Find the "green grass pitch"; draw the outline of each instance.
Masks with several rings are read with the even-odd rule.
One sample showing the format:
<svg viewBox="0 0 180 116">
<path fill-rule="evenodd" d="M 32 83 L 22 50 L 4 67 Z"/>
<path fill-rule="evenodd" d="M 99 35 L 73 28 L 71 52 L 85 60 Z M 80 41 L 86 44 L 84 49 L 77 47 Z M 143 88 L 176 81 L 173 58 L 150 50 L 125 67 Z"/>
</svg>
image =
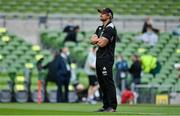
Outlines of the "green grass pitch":
<svg viewBox="0 0 180 116">
<path fill-rule="evenodd" d="M 68 104 L 61 103 L 57 104 L 57 103 L 52 104 L 48 103 L 37 104 L 35 103 L 0 103 L 0 115 L 6 116 L 4 115 L 13 116 L 21 116 L 19 115 L 28 116 L 35 116 L 54 115 L 52 116 L 59 115 L 78 115 L 85 116 L 89 115 L 104 116 L 104 115 L 109 116 L 113 115 L 128 116 L 180 116 L 180 105 L 118 105 L 117 112 L 112 113 L 104 112 L 93 112 L 102 106 L 101 105 L 101 104 L 94 105 L 79 103 L 66 103 Z"/>
</svg>

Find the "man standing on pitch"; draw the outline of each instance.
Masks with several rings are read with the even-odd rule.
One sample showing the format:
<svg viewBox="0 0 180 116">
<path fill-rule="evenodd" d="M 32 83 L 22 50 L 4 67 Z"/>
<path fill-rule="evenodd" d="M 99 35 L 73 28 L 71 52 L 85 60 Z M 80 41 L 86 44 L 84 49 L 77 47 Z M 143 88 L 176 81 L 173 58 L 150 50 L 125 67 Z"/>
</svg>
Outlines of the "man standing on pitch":
<svg viewBox="0 0 180 116">
<path fill-rule="evenodd" d="M 98 11 L 100 14 L 100 19 L 103 23 L 103 25 L 98 27 L 95 33 L 92 37 L 91 40 L 91 44 L 99 46 L 96 54 L 97 59 L 96 60 L 96 67 L 97 75 L 100 87 L 101 91 L 102 89 L 103 99 L 103 107 L 100 109 L 96 111 L 101 112 L 115 112 L 116 110 L 117 105 L 116 92 L 114 83 L 113 78 L 112 69 L 114 61 L 114 54 L 116 39 L 117 34 L 116 29 L 112 22 L 113 17 L 113 13 L 111 9 L 109 8 L 105 8 L 101 10 L 99 8 Z"/>
</svg>

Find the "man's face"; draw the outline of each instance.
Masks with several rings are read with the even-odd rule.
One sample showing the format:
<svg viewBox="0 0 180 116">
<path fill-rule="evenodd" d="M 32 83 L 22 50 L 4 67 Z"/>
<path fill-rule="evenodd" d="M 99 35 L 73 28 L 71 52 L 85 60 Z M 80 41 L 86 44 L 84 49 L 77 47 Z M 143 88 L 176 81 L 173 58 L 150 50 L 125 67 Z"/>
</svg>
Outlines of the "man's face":
<svg viewBox="0 0 180 116">
<path fill-rule="evenodd" d="M 101 21 L 105 21 L 109 19 L 110 17 L 108 13 L 102 13 L 104 12 L 100 13 L 100 19 Z"/>
<path fill-rule="evenodd" d="M 131 57 L 132 61 L 136 61 L 136 60 L 135 56 L 133 56 Z"/>
<path fill-rule="evenodd" d="M 69 55 L 69 51 L 68 48 L 63 48 L 63 53 L 67 55 Z"/>
</svg>

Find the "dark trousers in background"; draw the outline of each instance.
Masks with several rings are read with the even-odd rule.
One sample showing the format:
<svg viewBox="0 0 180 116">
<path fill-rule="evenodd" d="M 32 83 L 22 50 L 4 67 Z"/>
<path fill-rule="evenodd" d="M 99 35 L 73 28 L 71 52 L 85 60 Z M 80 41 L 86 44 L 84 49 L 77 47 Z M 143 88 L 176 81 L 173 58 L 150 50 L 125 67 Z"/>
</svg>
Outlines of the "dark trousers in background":
<svg viewBox="0 0 180 116">
<path fill-rule="evenodd" d="M 68 98 L 69 88 L 68 90 L 69 83 L 69 79 L 63 79 L 65 80 L 62 79 L 58 79 L 56 82 L 57 88 L 58 86 L 57 93 L 57 102 L 68 102 Z M 63 86 L 64 88 L 64 93 L 63 90 Z"/>
<path fill-rule="evenodd" d="M 113 61 L 111 62 L 108 60 L 97 59 L 96 64 L 96 69 L 98 80 L 100 87 L 101 90 L 103 95 L 103 108 L 105 108 L 105 109 L 109 107 L 114 108 L 112 109 L 116 109 L 117 106 L 116 91 L 113 79 L 112 69 L 113 65 Z"/>
</svg>

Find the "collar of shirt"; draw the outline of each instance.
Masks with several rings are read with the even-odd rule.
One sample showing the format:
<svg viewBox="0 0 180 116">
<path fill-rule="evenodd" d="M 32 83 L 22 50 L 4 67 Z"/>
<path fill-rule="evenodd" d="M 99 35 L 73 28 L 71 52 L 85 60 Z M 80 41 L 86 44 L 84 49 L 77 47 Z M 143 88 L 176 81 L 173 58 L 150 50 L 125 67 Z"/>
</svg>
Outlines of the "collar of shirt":
<svg viewBox="0 0 180 116">
<path fill-rule="evenodd" d="M 61 56 L 66 59 L 68 57 L 63 53 L 61 53 Z"/>
</svg>

